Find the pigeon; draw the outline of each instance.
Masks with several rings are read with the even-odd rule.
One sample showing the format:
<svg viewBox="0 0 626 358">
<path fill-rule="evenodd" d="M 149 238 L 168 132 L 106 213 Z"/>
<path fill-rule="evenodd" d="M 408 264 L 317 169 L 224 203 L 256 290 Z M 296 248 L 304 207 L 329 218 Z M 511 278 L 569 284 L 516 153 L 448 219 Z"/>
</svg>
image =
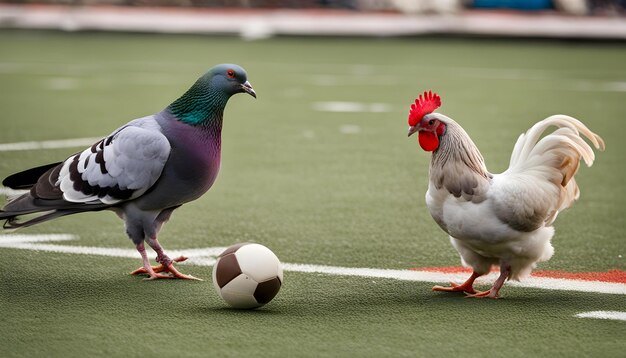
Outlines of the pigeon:
<svg viewBox="0 0 626 358">
<path fill-rule="evenodd" d="M 157 236 L 163 224 L 168 221 L 174 210 L 186 203 L 197 199 L 211 188 L 219 172 L 221 156 L 221 135 L 224 109 L 230 97 L 238 93 L 246 93 L 256 98 L 256 93 L 247 79 L 247 72 L 236 64 L 220 64 L 208 70 L 182 96 L 158 113 L 130 121 L 90 147 L 69 157 L 65 161 L 37 167 L 14 174 L 4 179 L 3 185 L 13 189 L 28 189 L 27 193 L 10 197 L 5 206 L 0 209 L 0 220 L 6 220 L 2 228 L 11 230 L 30 226 L 64 216 L 83 212 L 107 210 L 113 211 L 124 221 L 126 233 L 142 257 L 143 265 L 130 274 L 146 274 L 150 280 L 166 278 L 198 279 L 190 275 L 183 274 L 174 267 L 174 263 L 184 261 L 185 257 L 169 258 L 158 241 Z M 143 243 L 148 244 L 156 253 L 157 266 L 151 266 Z M 32 214 L 36 216 L 22 221 L 22 216 Z"/>
</svg>

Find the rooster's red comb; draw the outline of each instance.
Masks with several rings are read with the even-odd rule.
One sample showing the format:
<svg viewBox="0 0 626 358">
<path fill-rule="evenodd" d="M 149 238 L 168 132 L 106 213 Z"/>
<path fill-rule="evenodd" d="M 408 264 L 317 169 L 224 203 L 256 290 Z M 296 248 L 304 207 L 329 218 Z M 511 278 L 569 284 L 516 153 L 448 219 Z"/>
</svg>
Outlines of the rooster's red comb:
<svg viewBox="0 0 626 358">
<path fill-rule="evenodd" d="M 414 104 L 411 105 L 411 108 L 409 113 L 408 122 L 410 126 L 414 126 L 418 124 L 425 115 L 431 113 L 435 110 L 441 106 L 441 98 L 435 93 L 429 90 L 428 92 L 425 92 L 416 99 Z"/>
</svg>

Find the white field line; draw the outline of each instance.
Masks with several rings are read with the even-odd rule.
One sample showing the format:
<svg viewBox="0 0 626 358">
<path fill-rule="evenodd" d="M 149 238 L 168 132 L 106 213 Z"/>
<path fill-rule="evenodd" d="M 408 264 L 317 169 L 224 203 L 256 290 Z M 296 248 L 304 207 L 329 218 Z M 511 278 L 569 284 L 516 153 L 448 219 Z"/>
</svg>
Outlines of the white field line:
<svg viewBox="0 0 626 358">
<path fill-rule="evenodd" d="M 284 271 L 333 275 L 392 279 L 408 281 L 446 283 L 451 281 L 456 282 L 463 282 L 467 277 L 467 273 L 447 273 L 427 271 L 340 267 L 332 266 L 303 264 L 283 263 Z M 131 248 L 112 248 L 49 244 L 42 243 L 48 241 L 65 241 L 79 239 L 72 235 L 58 234 L 60 235 L 0 235 L 0 248 L 7 248 L 31 250 L 37 251 L 131 258 L 139 259 L 140 257 L 137 251 Z M 519 282 L 513 281 L 506 283 L 513 286 L 557 290 L 589 292 L 626 295 L 626 284 L 566 279 L 535 277 L 531 277 Z M 181 255 L 190 257 L 185 263 L 201 266 L 213 266 L 218 255 L 225 250 L 225 247 L 212 247 L 181 250 L 172 250 L 167 252 L 173 257 Z M 497 276 L 495 272 L 480 278 L 477 282 L 482 283 L 493 282 Z"/>
<path fill-rule="evenodd" d="M 361 127 L 357 125 L 343 125 L 339 127 L 339 132 L 343 134 L 357 134 L 361 132 Z"/>
<path fill-rule="evenodd" d="M 332 101 L 328 102 L 314 102 L 312 105 L 312 109 L 323 112 L 358 113 L 364 112 L 377 113 L 389 112 L 392 110 L 391 106 L 385 103 L 369 103 L 349 102 Z"/>
<path fill-rule="evenodd" d="M 580 313 L 575 315 L 575 317 L 582 318 L 591 318 L 600 319 L 617 320 L 626 321 L 626 312 L 614 311 L 592 311 Z"/>
<path fill-rule="evenodd" d="M 0 235 L 0 248 L 11 248 L 50 252 L 78 254 L 128 258 L 139 258 L 141 257 L 135 249 L 125 248 L 90 247 L 84 246 L 70 245 L 45 244 L 41 242 L 62 241 L 68 241 L 80 239 L 77 236 L 65 234 L 41 234 L 39 235 Z M 206 258 L 211 257 L 215 258 L 227 248 L 225 247 L 214 247 L 212 248 L 204 248 L 180 250 L 167 250 L 172 257 L 186 255 L 190 260 L 200 257 Z M 152 249 L 146 248 L 150 251 Z"/>
<path fill-rule="evenodd" d="M 35 234 L 27 235 L 14 234 L 10 235 L 0 235 L 0 247 L 11 247 L 11 245 L 42 242 L 67 241 L 76 240 L 80 239 L 77 236 L 69 234 Z"/>
<path fill-rule="evenodd" d="M 353 80 L 337 79 L 337 71 L 346 77 L 351 78 L 355 77 L 360 80 L 365 76 L 371 79 L 362 83 L 394 86 L 403 82 L 407 74 L 419 75 L 425 72 L 432 73 L 445 73 L 453 78 L 474 78 L 487 79 L 548 81 L 553 82 L 558 79 L 563 86 L 559 89 L 573 91 L 593 91 L 626 92 L 626 83 L 622 81 L 589 80 L 575 77 L 582 73 L 562 69 L 550 70 L 534 68 L 506 67 L 502 68 L 455 66 L 430 66 L 417 69 L 405 68 L 402 75 L 390 79 L 388 74 L 378 76 L 372 80 L 372 76 L 389 66 L 360 63 L 346 63 L 256 62 L 257 65 L 268 69 L 299 74 L 307 73 L 313 75 L 313 83 L 317 85 L 354 85 Z M 151 67 L 150 72 L 146 71 L 144 63 L 133 61 L 122 61 L 102 63 L 95 62 L 85 63 L 60 63 L 40 61 L 22 62 L 0 61 L 0 73 L 22 74 L 67 77 L 88 75 L 93 79 L 93 73 L 107 71 L 118 73 L 130 69 L 129 76 L 134 76 L 135 82 L 144 83 L 154 79 L 157 75 L 165 73 L 167 75 L 156 80 L 156 84 L 182 83 L 178 79 L 185 70 L 198 70 L 196 63 L 162 62 L 156 63 Z M 616 79 L 623 74 L 617 70 L 600 68 L 584 71 L 583 75 L 612 75 Z M 137 76 L 138 70 L 143 72 Z"/>
<path fill-rule="evenodd" d="M 101 139 L 103 137 L 92 137 L 90 138 L 80 138 L 60 140 L 33 141 L 10 143 L 4 143 L 0 144 L 0 151 L 14 151 L 25 150 L 48 149 L 69 148 L 90 146 Z"/>
<path fill-rule="evenodd" d="M 0 195 L 9 195 L 7 196 L 22 194 L 23 194 L 29 191 L 27 190 L 17 190 L 9 188 L 4 187 L 0 187 Z"/>
</svg>

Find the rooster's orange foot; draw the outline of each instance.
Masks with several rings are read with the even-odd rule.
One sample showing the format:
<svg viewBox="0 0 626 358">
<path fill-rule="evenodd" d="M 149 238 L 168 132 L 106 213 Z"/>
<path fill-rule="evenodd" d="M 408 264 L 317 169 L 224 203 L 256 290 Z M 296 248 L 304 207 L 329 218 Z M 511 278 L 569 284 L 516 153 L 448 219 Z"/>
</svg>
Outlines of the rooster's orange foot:
<svg viewBox="0 0 626 358">
<path fill-rule="evenodd" d="M 457 284 L 453 282 L 450 282 L 451 287 L 435 286 L 432 287 L 432 291 L 447 292 L 463 292 L 467 293 L 472 294 L 476 293 L 471 284 L 466 283 L 462 284 Z"/>
<path fill-rule="evenodd" d="M 491 289 L 490 290 L 477 292 L 472 294 L 466 293 L 466 298 L 489 298 L 498 299 L 499 297 L 499 293 L 497 290 Z"/>
</svg>

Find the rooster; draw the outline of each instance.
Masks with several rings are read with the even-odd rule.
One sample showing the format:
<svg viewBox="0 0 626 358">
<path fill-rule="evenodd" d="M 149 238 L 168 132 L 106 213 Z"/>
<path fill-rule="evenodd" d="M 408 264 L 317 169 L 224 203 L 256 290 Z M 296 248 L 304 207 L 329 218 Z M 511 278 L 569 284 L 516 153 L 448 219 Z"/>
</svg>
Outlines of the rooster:
<svg viewBox="0 0 626 358">
<path fill-rule="evenodd" d="M 604 143 L 601 137 L 590 131 L 580 120 L 564 115 L 553 115 L 537 123 L 518 138 L 513 150 L 508 169 L 500 174 L 492 174 L 486 168 L 483 157 L 470 137 L 458 123 L 443 114 L 432 112 L 442 105 L 440 97 L 429 91 L 419 96 L 411 106 L 409 117 L 409 137 L 417 132 L 419 144 L 423 150 L 432 153 L 429 171 L 429 185 L 425 197 L 427 206 L 434 220 L 449 235 L 452 246 L 458 251 L 463 265 L 473 269 L 471 276 L 462 284 L 451 283 L 450 287 L 434 286 L 432 291 L 463 292 L 470 297 L 498 298 L 501 287 L 508 279 L 519 280 L 529 275 L 536 263 L 549 260 L 554 252 L 551 242 L 554 232 L 553 224 L 559 212 L 571 206 L 579 196 L 579 189 L 574 178 L 582 159 L 590 167 L 595 159 L 593 149 L 582 137 L 587 137 L 596 149 L 604 150 Z M 489 290 L 480 292 L 474 291 L 473 284 L 477 277 L 487 274 L 494 265 L 500 266 L 500 275 Z M 545 133 L 549 127 L 557 127 L 555 131 Z"/>
</svg>

